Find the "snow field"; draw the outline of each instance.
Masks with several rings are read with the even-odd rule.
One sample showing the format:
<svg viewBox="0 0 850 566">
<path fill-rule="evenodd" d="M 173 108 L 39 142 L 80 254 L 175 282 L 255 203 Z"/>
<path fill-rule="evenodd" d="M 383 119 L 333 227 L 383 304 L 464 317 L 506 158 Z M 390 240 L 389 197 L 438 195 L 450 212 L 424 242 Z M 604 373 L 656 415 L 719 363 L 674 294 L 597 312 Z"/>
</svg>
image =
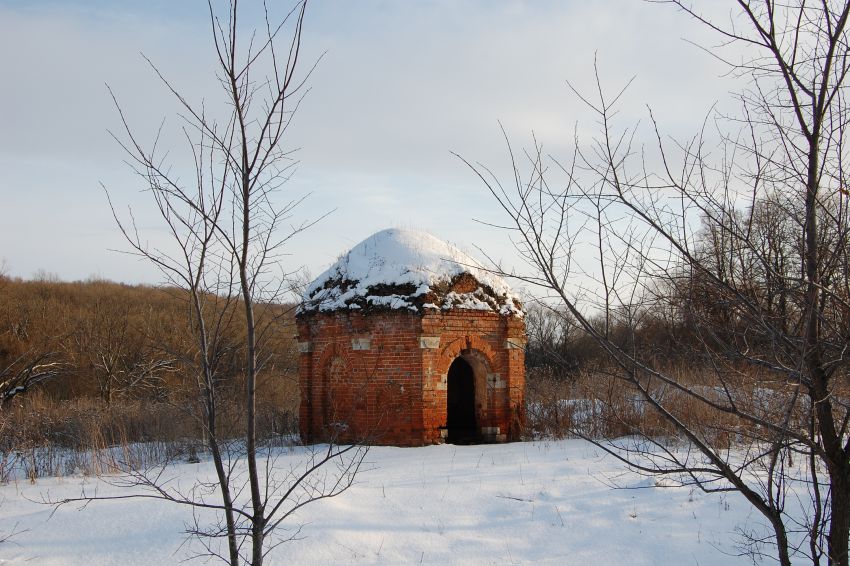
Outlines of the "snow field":
<svg viewBox="0 0 850 566">
<path fill-rule="evenodd" d="M 621 464 L 582 440 L 557 441 L 470 446 L 443 445 L 420 448 L 377 447 L 370 449 L 356 485 L 341 496 L 306 506 L 288 526 L 291 530 L 303 525 L 299 539 L 284 543 L 272 552 L 268 564 L 555 564 L 593 566 L 613 564 L 648 565 L 750 565 L 747 557 L 735 556 L 735 526 L 759 524 L 747 503 L 737 495 L 708 495 L 683 487 L 660 487 L 656 481 L 624 470 Z M 127 493 L 96 478 L 73 477 L 14 483 L 0 487 L 0 532 L 22 531 L 0 547 L 0 564 L 68 565 L 73 564 L 134 565 L 175 564 L 201 551 L 197 542 L 187 542 L 183 530 L 192 519 L 191 510 L 168 502 L 136 499 L 94 502 L 85 507 L 67 505 L 56 511 L 40 502 L 44 497 L 61 498 L 87 493 L 116 494 Z M 206 462 L 172 466 L 168 475 L 187 488 L 199 478 L 212 477 L 212 465 Z M 276 465 L 285 469 L 303 460 L 305 448 L 282 453 Z M 285 538 L 295 530 L 278 533 Z"/>
</svg>

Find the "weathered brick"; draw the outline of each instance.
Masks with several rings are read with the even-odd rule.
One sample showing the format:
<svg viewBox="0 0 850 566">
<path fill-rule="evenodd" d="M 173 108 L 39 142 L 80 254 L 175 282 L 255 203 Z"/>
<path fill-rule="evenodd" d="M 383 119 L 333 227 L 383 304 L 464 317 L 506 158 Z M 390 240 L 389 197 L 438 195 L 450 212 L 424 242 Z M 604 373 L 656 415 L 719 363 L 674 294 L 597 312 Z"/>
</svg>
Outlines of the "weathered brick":
<svg viewBox="0 0 850 566">
<path fill-rule="evenodd" d="M 299 368 L 301 393 L 300 423 L 302 436 L 306 443 L 334 438 L 344 442 L 365 441 L 377 444 L 419 445 L 443 442 L 447 416 L 447 374 L 452 363 L 461 356 L 473 366 L 475 389 L 476 423 L 485 440 L 497 441 L 516 438 L 524 421 L 524 353 L 521 347 L 525 340 L 523 319 L 489 312 L 456 309 L 451 311 L 420 314 L 395 311 L 366 314 L 345 312 L 306 314 L 298 318 L 299 343 L 310 345 L 300 348 Z"/>
</svg>

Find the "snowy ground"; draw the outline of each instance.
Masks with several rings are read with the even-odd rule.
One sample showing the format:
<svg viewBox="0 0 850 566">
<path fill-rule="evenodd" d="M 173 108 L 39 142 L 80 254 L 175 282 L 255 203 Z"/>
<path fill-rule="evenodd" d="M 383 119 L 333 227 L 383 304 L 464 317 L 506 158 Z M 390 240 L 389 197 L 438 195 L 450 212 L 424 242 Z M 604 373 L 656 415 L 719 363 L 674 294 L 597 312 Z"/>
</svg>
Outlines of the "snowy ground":
<svg viewBox="0 0 850 566">
<path fill-rule="evenodd" d="M 612 564 L 649 565 L 750 565 L 749 559 L 735 555 L 735 527 L 759 523 L 742 497 L 707 495 L 684 488 L 658 487 L 654 480 L 625 472 L 620 464 L 581 440 L 561 441 L 479 446 L 436 446 L 421 448 L 373 447 L 367 456 L 370 469 L 359 474 L 357 485 L 341 496 L 305 507 L 291 526 L 303 524 L 302 539 L 279 546 L 270 557 L 270 564 L 575 564 L 585 566 Z M 118 490 L 94 478 L 73 477 L 14 483 L 0 487 L 0 532 L 23 531 L 0 546 L 0 564 L 66 565 L 70 564 L 127 565 L 176 564 L 199 550 L 181 533 L 192 514 L 187 509 L 161 501 L 129 500 L 93 503 L 86 507 L 64 506 L 51 516 L 52 508 L 36 502 L 48 493 L 53 498 L 70 497 L 97 488 L 104 495 Z M 173 472 L 185 482 L 211 474 L 210 464 L 175 465 Z M 295 461 L 303 456 L 298 451 L 281 457 Z"/>
</svg>

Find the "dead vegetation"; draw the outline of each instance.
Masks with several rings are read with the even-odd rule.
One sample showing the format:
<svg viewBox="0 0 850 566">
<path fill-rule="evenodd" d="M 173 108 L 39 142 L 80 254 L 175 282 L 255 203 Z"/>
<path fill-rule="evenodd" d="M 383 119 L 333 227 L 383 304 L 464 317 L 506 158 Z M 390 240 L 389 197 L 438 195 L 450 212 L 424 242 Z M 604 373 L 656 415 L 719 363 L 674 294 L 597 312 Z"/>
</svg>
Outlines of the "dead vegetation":
<svg viewBox="0 0 850 566">
<path fill-rule="evenodd" d="M 548 368 L 532 368 L 527 374 L 527 417 L 526 436 L 533 439 L 548 438 L 571 438 L 612 439 L 631 436 L 654 438 L 672 443 L 685 442 L 675 425 L 648 404 L 637 389 L 623 384 L 612 371 L 596 366 L 571 373 L 559 374 Z M 733 397 L 741 410 L 753 414 L 767 415 L 782 412 L 782 401 L 787 394 L 787 383 L 766 373 L 741 369 L 726 377 L 722 384 L 713 369 L 681 365 L 665 371 L 677 376 L 677 380 L 706 399 L 719 404 L 728 397 Z M 662 399 L 680 422 L 699 433 L 714 449 L 727 450 L 751 441 L 757 441 L 764 431 L 737 416 L 714 408 L 708 403 L 659 381 L 652 383 L 648 379 L 646 386 L 658 398 Z M 798 430 L 806 430 L 806 415 L 801 412 L 792 416 Z"/>
<path fill-rule="evenodd" d="M 202 426 L 197 421 L 190 349 L 185 341 L 185 300 L 177 290 L 94 281 L 68 283 L 45 279 L 26 281 L 5 278 L 0 283 L 0 374 L 4 385 L 0 413 L 0 483 L 15 477 L 35 478 L 80 473 L 93 475 L 126 465 L 143 465 L 174 458 L 193 458 L 204 450 Z M 261 305 L 260 309 L 277 309 L 280 320 L 263 360 L 266 370 L 258 385 L 258 436 L 265 443 L 291 441 L 297 433 L 298 387 L 295 348 L 290 307 Z M 234 324 L 228 340 L 221 342 L 217 359 L 222 371 L 218 385 L 227 399 L 221 414 L 222 431 L 236 438 L 237 422 L 245 412 L 237 394 L 244 386 L 238 338 L 241 330 Z"/>
</svg>

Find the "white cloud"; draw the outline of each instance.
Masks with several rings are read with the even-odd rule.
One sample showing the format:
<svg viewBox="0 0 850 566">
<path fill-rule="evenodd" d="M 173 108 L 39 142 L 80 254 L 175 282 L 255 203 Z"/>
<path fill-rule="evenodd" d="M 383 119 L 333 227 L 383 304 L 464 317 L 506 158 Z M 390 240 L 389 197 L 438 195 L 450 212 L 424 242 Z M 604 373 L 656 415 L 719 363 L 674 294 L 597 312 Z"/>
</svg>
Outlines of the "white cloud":
<svg viewBox="0 0 850 566">
<path fill-rule="evenodd" d="M 668 131 L 679 135 L 696 130 L 711 103 L 724 95 L 730 85 L 716 79 L 722 70 L 710 57 L 680 40 L 681 36 L 704 40 L 703 32 L 669 8 L 640 2 L 533 2 L 508 1 L 374 2 L 314 2 L 310 7 L 305 35 L 306 62 L 328 51 L 312 78 L 311 89 L 291 130 L 293 147 L 300 147 L 301 167 L 288 189 L 315 194 L 301 210 L 307 218 L 337 208 L 329 220 L 297 240 L 290 262 L 307 264 L 315 275 L 349 245 L 390 224 L 422 228 L 469 247 L 480 245 L 496 257 L 511 257 L 503 238 L 473 222 L 472 218 L 499 222 L 499 212 L 479 182 L 449 151 L 505 169 L 505 151 L 497 120 L 521 141 L 533 130 L 551 152 L 561 153 L 570 145 L 577 121 L 583 136 L 594 129 L 593 120 L 566 87 L 567 78 L 583 90 L 592 87 L 593 56 L 597 56 L 605 84 L 612 90 L 636 74 L 621 115 L 626 122 L 645 117 L 644 103 L 652 104 Z M 142 139 L 151 139 L 162 116 L 172 114 L 174 104 L 138 56 L 144 50 L 193 100 L 212 99 L 216 88 L 204 6 L 199 2 L 196 19 L 183 7 L 178 18 L 169 18 L 169 3 L 88 10 L 80 0 L 72 10 L 52 3 L 37 9 L 0 7 L 0 48 L 7 87 L 0 91 L 0 197 L 0 241 L 7 243 L 0 252 L 15 274 L 27 276 L 40 267 L 71 279 L 95 274 L 124 281 L 156 281 L 153 269 L 105 251 L 121 244 L 98 182 L 106 183 L 118 201 L 143 211 L 147 208 L 137 180 L 121 163 L 122 155 L 105 130 L 121 127 L 103 83 L 111 83 Z M 177 138 L 167 137 L 163 143 L 181 145 Z"/>
</svg>

